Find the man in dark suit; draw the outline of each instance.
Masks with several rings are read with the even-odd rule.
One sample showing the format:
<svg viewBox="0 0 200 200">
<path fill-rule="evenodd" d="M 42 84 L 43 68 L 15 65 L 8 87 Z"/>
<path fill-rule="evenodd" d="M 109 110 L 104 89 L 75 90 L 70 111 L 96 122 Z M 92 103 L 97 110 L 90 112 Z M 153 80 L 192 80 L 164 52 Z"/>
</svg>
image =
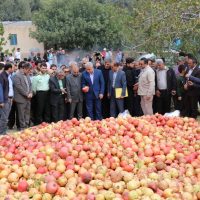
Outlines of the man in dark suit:
<svg viewBox="0 0 200 200">
<path fill-rule="evenodd" d="M 86 101 L 86 106 L 88 114 L 89 117 L 93 120 L 101 120 L 102 118 L 101 100 L 103 97 L 105 86 L 105 84 L 102 72 L 99 70 L 94 68 L 93 64 L 90 62 L 88 62 L 85 66 L 85 70 L 82 74 L 82 89 L 85 93 Z"/>
<path fill-rule="evenodd" d="M 75 110 L 77 107 L 77 115 L 78 119 L 80 119 L 82 118 L 82 114 L 83 98 L 82 90 L 81 85 L 81 75 L 79 72 L 79 67 L 77 66 L 73 66 L 71 70 L 71 74 L 66 77 L 66 83 L 67 95 L 67 99 L 70 104 L 70 113 L 69 117 L 71 120 L 74 116 Z"/>
<path fill-rule="evenodd" d="M 119 69 L 119 65 L 120 64 L 116 63 L 112 66 L 112 69 L 109 74 L 108 91 L 108 95 L 110 98 L 110 113 L 111 117 L 117 117 L 117 113 L 122 113 L 124 112 L 124 98 L 126 95 L 127 84 L 125 72 L 120 70 Z M 118 88 L 122 89 L 121 95 L 118 99 L 116 96 L 116 88 Z M 118 109 L 118 112 L 117 111 Z"/>
<path fill-rule="evenodd" d="M 104 119 L 110 117 L 110 98 L 109 100 L 107 93 L 108 95 L 108 85 L 109 77 L 109 73 L 111 69 L 111 61 L 107 60 L 105 60 L 105 65 L 104 65 L 99 68 L 102 72 L 104 78 L 105 84 L 104 96 L 102 100 L 102 114 Z"/>
<path fill-rule="evenodd" d="M 198 87 L 195 87 L 195 85 L 191 85 L 188 83 L 186 83 L 184 87 L 186 91 L 185 100 L 185 105 L 186 105 L 182 115 L 194 118 L 197 118 L 198 112 L 198 100 L 200 95 L 200 91 Z M 200 70 L 197 64 L 197 62 L 196 58 L 189 58 L 188 60 L 188 64 L 189 70 L 187 76 L 187 77 L 192 76 L 198 78 L 200 78 Z"/>
<path fill-rule="evenodd" d="M 124 69 L 126 76 L 127 84 L 128 96 L 129 97 L 125 98 L 126 109 L 127 108 L 129 112 L 133 117 L 133 115 L 134 107 L 133 109 L 134 103 L 133 104 L 134 96 L 134 86 L 135 82 L 134 77 L 134 73 L 133 69 L 134 65 L 134 59 L 132 58 L 126 58 L 126 67 L 125 65 Z"/>
<path fill-rule="evenodd" d="M 15 75 L 13 79 L 14 87 L 14 99 L 16 103 L 18 112 L 20 127 L 20 129 L 23 129 L 29 127 L 30 121 L 30 110 L 32 94 L 32 86 L 31 81 L 29 75 L 31 71 L 32 66 L 28 63 L 25 63 L 22 67 L 22 69 L 18 71 Z"/>
<path fill-rule="evenodd" d="M 52 120 L 53 122 L 57 122 L 64 119 L 65 104 L 66 96 L 66 79 L 63 70 L 60 69 L 55 72 L 56 75 L 50 78 L 49 82 L 50 94 L 50 102 L 51 108 Z"/>
<path fill-rule="evenodd" d="M 156 88 L 156 111 L 161 114 L 164 114 L 171 111 L 171 100 L 172 96 L 176 95 L 177 85 L 177 83 L 175 73 L 173 69 L 171 68 L 166 67 L 164 61 L 161 59 L 157 59 L 156 62 L 157 66 L 156 75 L 156 84 L 155 82 Z"/>
<path fill-rule="evenodd" d="M 3 100 L 4 101 L 0 102 L 0 135 L 3 134 L 5 134 L 7 130 L 7 126 L 9 114 L 11 109 L 13 96 L 13 91 L 12 80 L 10 79 L 10 75 L 11 75 L 13 71 L 13 67 L 12 64 L 8 63 L 4 65 L 4 70 L 0 75 L 0 82 L 3 92 Z"/>
</svg>

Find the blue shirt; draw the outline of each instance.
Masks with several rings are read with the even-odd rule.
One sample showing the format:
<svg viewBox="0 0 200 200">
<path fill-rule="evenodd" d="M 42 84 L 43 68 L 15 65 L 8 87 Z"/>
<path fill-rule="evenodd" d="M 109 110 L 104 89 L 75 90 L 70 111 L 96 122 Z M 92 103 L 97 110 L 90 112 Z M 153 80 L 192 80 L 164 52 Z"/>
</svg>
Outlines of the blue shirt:
<svg viewBox="0 0 200 200">
<path fill-rule="evenodd" d="M 11 73 L 8 77 L 9 84 L 9 88 L 8 97 L 13 97 L 14 95 L 13 84 L 12 77 Z"/>
<path fill-rule="evenodd" d="M 91 75 L 90 73 L 90 78 L 93 85 L 94 77 L 94 73 L 92 73 Z"/>
</svg>

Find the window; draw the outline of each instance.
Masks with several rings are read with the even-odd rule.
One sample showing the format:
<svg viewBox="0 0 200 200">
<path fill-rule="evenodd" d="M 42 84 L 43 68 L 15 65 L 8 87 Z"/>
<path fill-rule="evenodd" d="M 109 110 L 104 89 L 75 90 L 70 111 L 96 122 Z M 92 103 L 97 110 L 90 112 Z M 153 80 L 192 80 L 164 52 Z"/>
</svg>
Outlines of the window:
<svg viewBox="0 0 200 200">
<path fill-rule="evenodd" d="M 10 34 L 10 45 L 17 45 L 17 34 Z"/>
</svg>

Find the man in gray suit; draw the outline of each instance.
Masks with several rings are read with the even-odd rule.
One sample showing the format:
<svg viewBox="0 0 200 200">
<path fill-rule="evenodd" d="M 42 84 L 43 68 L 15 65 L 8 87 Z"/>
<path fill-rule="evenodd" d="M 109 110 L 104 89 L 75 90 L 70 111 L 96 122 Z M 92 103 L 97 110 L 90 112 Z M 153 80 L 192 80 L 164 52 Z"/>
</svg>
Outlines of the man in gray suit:
<svg viewBox="0 0 200 200">
<path fill-rule="evenodd" d="M 80 75 L 78 66 L 73 66 L 72 69 L 71 74 L 67 76 L 66 80 L 67 90 L 67 98 L 70 103 L 70 118 L 71 120 L 74 116 L 74 113 L 77 106 L 77 115 L 78 119 L 81 119 L 82 117 L 82 112 L 83 100 L 83 96 L 81 88 L 81 73 Z"/>
<path fill-rule="evenodd" d="M 13 83 L 14 87 L 14 99 L 17 105 L 19 120 L 20 125 L 20 129 L 23 129 L 29 127 L 30 119 L 30 107 L 31 103 L 30 103 L 32 96 L 32 88 L 31 81 L 29 75 L 30 72 L 32 67 L 30 63 L 25 63 L 22 67 L 22 69 L 17 72 L 14 77 Z"/>
<path fill-rule="evenodd" d="M 108 90 L 108 97 L 110 97 L 110 113 L 111 117 L 117 117 L 118 112 L 119 113 L 123 113 L 124 111 L 124 97 L 126 96 L 126 92 L 127 84 L 125 72 L 119 69 L 119 65 L 118 63 L 114 63 L 112 67 L 112 69 L 109 73 Z M 122 90 L 121 95 L 120 97 L 116 97 L 116 89 L 119 88 Z"/>
</svg>

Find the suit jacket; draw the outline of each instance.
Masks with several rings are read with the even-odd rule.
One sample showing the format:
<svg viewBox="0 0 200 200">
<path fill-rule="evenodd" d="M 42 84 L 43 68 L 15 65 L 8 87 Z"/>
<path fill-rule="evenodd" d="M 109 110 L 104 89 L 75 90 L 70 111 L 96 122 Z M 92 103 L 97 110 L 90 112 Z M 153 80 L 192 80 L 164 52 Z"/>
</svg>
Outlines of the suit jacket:
<svg viewBox="0 0 200 200">
<path fill-rule="evenodd" d="M 8 100 L 9 86 L 8 74 L 4 71 L 0 74 L 0 83 L 2 87 L 3 97 L 3 103 L 6 103 Z"/>
<path fill-rule="evenodd" d="M 27 98 L 28 94 L 32 93 L 32 86 L 31 81 L 29 76 L 26 76 L 27 78 L 28 83 L 28 87 L 27 88 L 27 84 L 25 80 L 25 76 L 23 73 L 24 72 L 18 71 L 13 78 L 14 94 L 14 100 L 18 103 L 24 103 L 28 100 L 30 99 Z"/>
<path fill-rule="evenodd" d="M 105 84 L 102 72 L 100 70 L 96 69 L 94 69 L 94 72 L 93 85 L 90 78 L 90 74 L 86 71 L 85 70 L 82 74 L 82 87 L 83 89 L 86 85 L 87 86 L 89 87 L 89 91 L 85 94 L 87 100 L 89 97 L 89 99 L 93 98 L 93 93 L 97 99 L 99 98 L 99 94 L 104 94 L 105 86 Z"/>
<path fill-rule="evenodd" d="M 102 66 L 98 69 L 101 70 L 103 75 L 105 84 L 104 97 L 108 97 L 107 96 L 108 90 L 107 92 L 108 88 L 108 84 L 109 76 L 110 69 L 106 69 L 105 66 Z"/>
<path fill-rule="evenodd" d="M 121 96 L 125 96 L 126 94 L 127 83 L 126 78 L 125 72 L 121 70 L 120 69 L 117 73 L 116 77 L 115 82 L 114 88 L 122 88 L 122 92 Z M 108 92 L 111 96 L 113 81 L 113 76 L 114 72 L 111 70 L 109 73 L 108 91 Z"/>
<path fill-rule="evenodd" d="M 66 96 L 67 95 L 63 95 L 60 88 L 58 80 L 56 76 L 54 76 L 49 79 L 50 97 L 50 104 L 53 105 L 57 105 L 60 100 L 60 98 L 65 98 Z M 63 88 L 66 88 L 66 79 L 64 78 L 63 80 L 62 78 Z"/>
<path fill-rule="evenodd" d="M 129 89 L 133 90 L 134 80 L 134 73 L 133 69 L 129 67 L 125 67 L 124 70 L 124 71 L 126 75 L 127 85 L 128 89 L 131 88 Z"/>
<path fill-rule="evenodd" d="M 171 91 L 174 90 L 176 91 L 177 89 L 177 82 L 175 73 L 173 69 L 171 68 L 170 67 L 167 71 L 167 90 L 170 95 L 171 93 Z M 156 75 L 156 90 L 158 90 L 157 85 L 157 72 Z"/>
<path fill-rule="evenodd" d="M 72 99 L 72 102 L 76 102 L 83 101 L 83 95 L 81 85 L 81 73 L 80 75 L 76 77 L 72 74 L 71 74 L 66 77 L 66 82 L 67 96 L 67 100 Z"/>
<path fill-rule="evenodd" d="M 147 68 L 142 69 L 139 75 L 138 86 L 138 95 L 143 96 L 151 96 L 155 94 L 155 73 L 153 69 L 149 66 L 145 67 Z"/>
<path fill-rule="evenodd" d="M 199 96 L 200 95 L 200 91 L 198 87 L 195 87 L 195 85 L 193 86 L 189 86 L 187 91 L 186 92 L 187 95 L 192 96 Z M 200 78 L 200 70 L 198 66 L 196 66 L 192 72 L 191 76 L 193 77 Z"/>
</svg>

